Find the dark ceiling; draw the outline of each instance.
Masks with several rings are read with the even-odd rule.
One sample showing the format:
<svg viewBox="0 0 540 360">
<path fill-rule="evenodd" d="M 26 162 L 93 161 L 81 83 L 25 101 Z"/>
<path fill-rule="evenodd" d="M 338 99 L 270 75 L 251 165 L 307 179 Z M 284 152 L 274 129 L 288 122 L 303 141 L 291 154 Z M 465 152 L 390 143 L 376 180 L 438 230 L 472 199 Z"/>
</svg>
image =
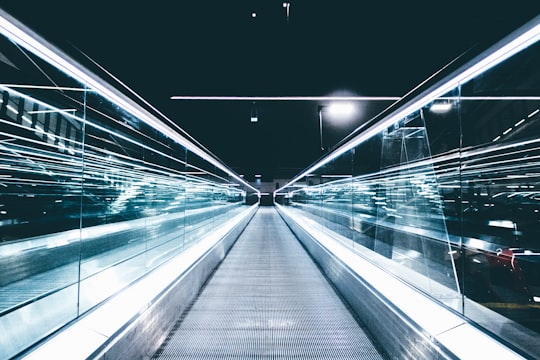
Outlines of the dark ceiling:
<svg viewBox="0 0 540 360">
<path fill-rule="evenodd" d="M 398 1 L 290 0 L 290 18 L 281 0 L 224 1 L 220 0 L 168 1 L 143 1 L 97 0 L 85 2 L 60 0 L 41 1 L 25 0 L 0 0 L 0 7 L 70 54 L 82 51 L 111 72 L 177 123 L 233 169 L 250 177 L 255 173 L 263 173 L 266 179 L 291 176 L 321 156 L 317 112 L 318 102 L 255 102 L 259 123 L 250 123 L 251 101 L 171 101 L 170 96 L 322 96 L 340 93 L 369 96 L 401 96 L 459 55 L 473 47 L 484 46 L 497 40 L 538 14 L 539 6 L 536 1 Z M 355 128 L 390 104 L 386 102 L 362 103 L 362 112 L 348 125 L 326 123 L 323 134 L 325 145 L 333 145 Z"/>
</svg>

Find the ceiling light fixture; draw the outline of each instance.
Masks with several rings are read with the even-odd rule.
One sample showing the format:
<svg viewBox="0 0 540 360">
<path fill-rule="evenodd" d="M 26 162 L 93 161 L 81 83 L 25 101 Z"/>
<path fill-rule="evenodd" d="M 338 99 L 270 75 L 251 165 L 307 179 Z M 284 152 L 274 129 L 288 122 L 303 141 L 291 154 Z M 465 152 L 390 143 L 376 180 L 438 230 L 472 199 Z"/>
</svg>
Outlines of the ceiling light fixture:
<svg viewBox="0 0 540 360">
<path fill-rule="evenodd" d="M 431 112 L 442 113 L 450 111 L 452 107 L 452 104 L 449 102 L 439 103 L 441 102 L 435 102 L 437 103 L 433 103 L 430 107 Z"/>
<path fill-rule="evenodd" d="M 286 16 L 287 22 L 289 22 L 290 8 L 290 4 L 291 6 L 290 2 L 283 2 L 283 8 L 287 9 L 286 10 Z"/>
<path fill-rule="evenodd" d="M 250 119 L 251 123 L 255 123 L 258 122 L 258 118 L 257 111 L 255 104 L 255 102 L 252 102 L 251 110 L 251 114 Z"/>
<path fill-rule="evenodd" d="M 349 102 L 338 102 L 330 104 L 327 108 L 327 112 L 332 116 L 345 117 L 347 117 L 354 114 L 356 109 L 353 103 Z"/>
</svg>

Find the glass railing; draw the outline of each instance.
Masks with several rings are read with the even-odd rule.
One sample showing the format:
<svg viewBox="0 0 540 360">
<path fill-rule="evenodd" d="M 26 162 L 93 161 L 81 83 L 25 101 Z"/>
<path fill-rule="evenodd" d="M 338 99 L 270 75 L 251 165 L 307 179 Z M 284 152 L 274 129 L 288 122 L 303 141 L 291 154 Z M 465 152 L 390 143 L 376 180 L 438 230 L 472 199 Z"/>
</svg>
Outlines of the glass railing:
<svg viewBox="0 0 540 360">
<path fill-rule="evenodd" d="M 346 141 L 274 194 L 276 202 L 292 214 L 313 219 L 352 249 L 408 283 L 530 355 L 540 357 L 537 338 L 540 334 L 540 67 L 540 17 L 485 52 L 450 71 L 444 72 L 377 117 Z"/>
<path fill-rule="evenodd" d="M 181 134 L 165 119 L 160 119 L 51 46 L 6 14 L 0 12 L 0 169 L 0 359 L 10 358 L 72 321 L 203 238 L 209 232 L 258 200 L 258 192 L 215 158 Z"/>
</svg>

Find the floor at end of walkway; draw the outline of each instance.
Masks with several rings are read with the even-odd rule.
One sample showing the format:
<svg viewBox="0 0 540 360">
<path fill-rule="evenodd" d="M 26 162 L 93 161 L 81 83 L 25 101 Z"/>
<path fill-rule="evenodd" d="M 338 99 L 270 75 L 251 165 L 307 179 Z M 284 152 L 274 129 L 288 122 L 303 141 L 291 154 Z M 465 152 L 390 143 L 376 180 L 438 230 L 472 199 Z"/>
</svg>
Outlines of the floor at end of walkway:
<svg viewBox="0 0 540 360">
<path fill-rule="evenodd" d="M 318 268 L 274 209 L 265 206 L 259 210 L 185 316 L 180 321 L 153 358 L 155 359 L 384 359 L 382 355 L 336 294 Z"/>
</svg>

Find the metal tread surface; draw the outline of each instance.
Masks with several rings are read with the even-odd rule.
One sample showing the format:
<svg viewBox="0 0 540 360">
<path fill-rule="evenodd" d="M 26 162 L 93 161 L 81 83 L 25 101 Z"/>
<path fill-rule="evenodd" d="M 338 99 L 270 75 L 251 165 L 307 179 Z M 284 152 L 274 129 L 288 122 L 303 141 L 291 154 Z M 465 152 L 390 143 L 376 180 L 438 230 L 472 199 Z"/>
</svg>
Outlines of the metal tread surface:
<svg viewBox="0 0 540 360">
<path fill-rule="evenodd" d="M 260 208 L 255 216 L 202 291 L 188 312 L 183 315 L 153 358 L 158 359 L 371 359 L 385 359 L 359 325 L 289 229 L 273 208 Z"/>
</svg>

